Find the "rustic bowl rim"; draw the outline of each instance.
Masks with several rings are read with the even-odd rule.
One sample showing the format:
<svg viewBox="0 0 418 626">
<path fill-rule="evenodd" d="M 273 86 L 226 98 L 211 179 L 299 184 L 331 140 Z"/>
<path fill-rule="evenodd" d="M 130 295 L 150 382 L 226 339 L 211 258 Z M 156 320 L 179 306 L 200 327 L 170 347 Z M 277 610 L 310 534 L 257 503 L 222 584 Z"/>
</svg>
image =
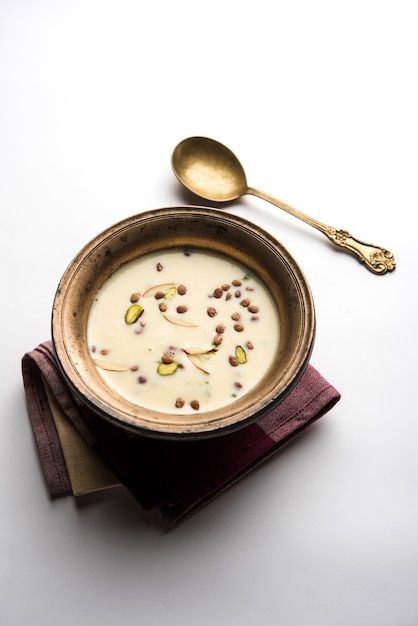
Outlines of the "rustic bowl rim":
<svg viewBox="0 0 418 626">
<path fill-rule="evenodd" d="M 55 294 L 51 319 L 52 339 L 59 367 L 66 381 L 78 399 L 96 414 L 112 423 L 141 435 L 166 439 L 197 439 L 217 436 L 237 430 L 255 421 L 280 404 L 295 386 L 306 369 L 313 349 L 316 327 L 315 308 L 310 288 L 300 267 L 284 246 L 267 231 L 244 218 L 213 208 L 191 205 L 184 205 L 147 210 L 121 220 L 102 231 L 86 243 L 64 271 Z M 246 402 L 236 401 L 220 409 L 199 413 L 199 417 L 195 419 L 189 415 L 182 416 L 176 421 L 175 417 L 140 407 L 120 398 L 103 383 L 98 383 L 99 376 L 93 372 L 94 366 L 87 352 L 85 331 L 87 310 L 97 283 L 97 264 L 111 273 L 124 262 L 130 234 L 138 235 L 140 231 L 159 227 L 172 228 L 173 224 L 181 225 L 181 220 L 197 234 L 209 227 L 241 235 L 246 243 L 250 242 L 259 254 L 265 254 L 271 266 L 278 270 L 291 296 L 284 297 L 276 283 L 271 288 L 277 291 L 277 306 L 282 306 L 282 300 L 291 299 L 292 313 L 285 312 L 286 322 L 295 334 L 295 346 L 290 345 L 291 355 L 286 352 L 288 359 L 285 370 L 276 381 L 272 380 L 274 373 L 269 370 L 269 381 L 265 380 L 244 396 Z M 96 272 L 96 276 L 93 288 L 89 283 L 89 277 Z M 235 249 L 228 249 L 230 256 L 236 257 Z M 161 246 L 161 242 L 151 240 L 151 245 Z M 299 320 L 293 328 L 293 314 Z M 247 261 L 256 262 L 255 258 L 245 257 Z M 259 258 L 257 267 L 263 267 Z M 133 244 L 138 243 L 133 236 Z"/>
</svg>

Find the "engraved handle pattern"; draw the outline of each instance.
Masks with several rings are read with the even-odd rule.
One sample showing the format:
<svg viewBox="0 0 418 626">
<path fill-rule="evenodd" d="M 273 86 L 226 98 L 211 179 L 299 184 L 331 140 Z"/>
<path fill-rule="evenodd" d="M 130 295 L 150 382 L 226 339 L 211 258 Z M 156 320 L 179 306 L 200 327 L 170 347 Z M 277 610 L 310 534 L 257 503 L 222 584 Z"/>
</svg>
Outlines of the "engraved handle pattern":
<svg viewBox="0 0 418 626">
<path fill-rule="evenodd" d="M 376 274 L 384 274 L 395 269 L 396 265 L 393 253 L 386 249 L 366 243 L 352 236 L 348 231 L 331 227 L 327 227 L 323 232 L 336 245 L 346 249 L 356 255 L 360 261 L 364 263 L 369 270 Z"/>
<path fill-rule="evenodd" d="M 247 193 L 256 196 L 269 202 L 320 231 L 324 234 L 336 245 L 343 248 L 356 256 L 371 272 L 381 275 L 396 268 L 396 264 L 393 253 L 386 249 L 366 243 L 354 237 L 347 231 L 343 229 L 337 229 L 327 225 L 301 212 L 289 205 L 259 190 L 248 186 Z"/>
</svg>

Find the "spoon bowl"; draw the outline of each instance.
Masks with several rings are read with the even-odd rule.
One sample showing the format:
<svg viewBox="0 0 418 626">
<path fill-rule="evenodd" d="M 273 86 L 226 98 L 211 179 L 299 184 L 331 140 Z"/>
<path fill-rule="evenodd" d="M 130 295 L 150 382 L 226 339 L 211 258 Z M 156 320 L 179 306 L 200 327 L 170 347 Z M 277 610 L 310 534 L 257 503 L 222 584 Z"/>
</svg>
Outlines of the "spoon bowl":
<svg viewBox="0 0 418 626">
<path fill-rule="evenodd" d="M 251 194 L 267 201 L 320 231 L 334 244 L 355 255 L 358 260 L 365 264 L 366 268 L 376 274 L 384 274 L 395 269 L 396 265 L 393 253 L 386 249 L 365 242 L 352 236 L 347 230 L 329 226 L 295 209 L 289 205 L 263 192 L 248 186 L 245 172 L 240 162 L 231 150 L 222 144 L 210 138 L 196 136 L 185 139 L 178 144 L 172 153 L 172 168 L 178 180 L 190 191 L 204 199 L 220 203 L 233 201 L 246 194 Z"/>
<path fill-rule="evenodd" d="M 202 198 L 216 202 L 226 202 L 235 200 L 247 193 L 248 188 L 245 171 L 237 158 L 232 151 L 213 139 L 202 137 L 191 137 L 180 142 L 175 149 L 172 156 L 172 162 L 173 170 L 179 181 L 188 189 Z"/>
</svg>

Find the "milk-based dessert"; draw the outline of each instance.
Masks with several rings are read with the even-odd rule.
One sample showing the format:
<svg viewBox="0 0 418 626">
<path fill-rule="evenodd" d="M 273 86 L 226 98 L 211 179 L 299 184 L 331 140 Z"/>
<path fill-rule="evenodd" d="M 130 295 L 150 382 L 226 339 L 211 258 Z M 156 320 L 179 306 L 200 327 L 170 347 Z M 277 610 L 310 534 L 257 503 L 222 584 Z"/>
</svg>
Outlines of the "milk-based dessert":
<svg viewBox="0 0 418 626">
<path fill-rule="evenodd" d="M 276 308 L 267 288 L 259 278 L 234 259 L 199 249 L 175 248 L 145 255 L 124 265 L 107 280 L 95 296 L 89 313 L 87 335 L 90 354 L 100 374 L 109 386 L 132 403 L 167 414 L 188 414 L 212 410 L 225 406 L 250 391 L 266 373 L 278 349 L 280 325 Z"/>
</svg>

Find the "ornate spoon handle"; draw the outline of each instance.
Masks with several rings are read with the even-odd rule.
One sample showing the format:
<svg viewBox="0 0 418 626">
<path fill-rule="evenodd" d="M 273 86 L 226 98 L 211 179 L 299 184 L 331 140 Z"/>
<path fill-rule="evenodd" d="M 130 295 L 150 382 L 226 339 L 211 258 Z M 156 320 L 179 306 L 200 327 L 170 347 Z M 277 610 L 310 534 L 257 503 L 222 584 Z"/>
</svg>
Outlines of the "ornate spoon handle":
<svg viewBox="0 0 418 626">
<path fill-rule="evenodd" d="M 366 243 L 354 237 L 347 231 L 343 229 L 338 229 L 322 223 L 304 214 L 285 203 L 254 188 L 249 187 L 246 193 L 256 196 L 269 202 L 308 224 L 312 226 L 324 234 L 336 245 L 350 252 L 358 258 L 373 273 L 382 275 L 389 271 L 393 271 L 396 267 L 396 264 L 393 253 L 386 249 L 381 247 Z"/>
</svg>

